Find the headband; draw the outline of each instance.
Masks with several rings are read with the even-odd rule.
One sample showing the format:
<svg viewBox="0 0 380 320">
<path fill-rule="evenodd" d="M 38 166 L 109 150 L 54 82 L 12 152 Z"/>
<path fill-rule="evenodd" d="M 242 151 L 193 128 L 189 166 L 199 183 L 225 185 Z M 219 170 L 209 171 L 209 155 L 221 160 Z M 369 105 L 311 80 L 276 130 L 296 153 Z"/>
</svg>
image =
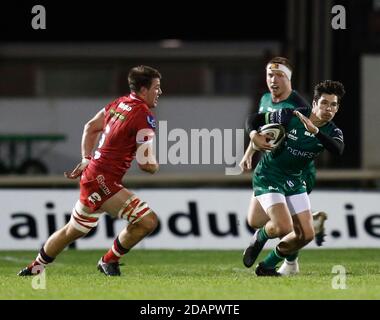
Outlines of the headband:
<svg viewBox="0 0 380 320">
<path fill-rule="evenodd" d="M 269 63 L 267 66 L 266 70 L 269 71 L 269 70 L 274 71 L 281 71 L 286 75 L 289 80 L 291 80 L 291 77 L 292 73 L 288 67 L 282 64 L 278 63 Z"/>
</svg>

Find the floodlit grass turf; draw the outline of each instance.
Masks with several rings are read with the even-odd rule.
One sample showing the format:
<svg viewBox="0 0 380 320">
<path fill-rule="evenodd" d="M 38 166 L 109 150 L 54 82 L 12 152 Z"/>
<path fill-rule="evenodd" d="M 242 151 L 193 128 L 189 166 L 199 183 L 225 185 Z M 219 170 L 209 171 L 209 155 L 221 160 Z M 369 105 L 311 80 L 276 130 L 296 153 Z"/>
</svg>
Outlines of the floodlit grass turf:
<svg viewBox="0 0 380 320">
<path fill-rule="evenodd" d="M 99 273 L 96 268 L 97 261 L 104 251 L 94 250 L 79 251 L 67 250 L 61 254 L 46 272 L 46 290 L 36 290 L 31 287 L 32 277 L 21 278 L 15 274 L 35 256 L 36 252 L 26 251 L 0 251 L 0 299 L 128 299 L 137 300 L 150 299 L 215 299 L 219 300 L 252 299 L 380 299 L 380 249 L 310 250 L 303 250 L 300 260 L 301 274 L 290 278 L 259 278 L 254 275 L 253 268 L 247 270 L 242 263 L 242 251 L 209 251 L 139 250 L 132 250 L 122 261 L 126 264 L 121 266 L 122 276 L 111 278 Z M 347 289 L 332 289 L 333 276 L 332 269 L 334 265 L 343 265 L 347 273 L 346 283 Z M 258 259 L 261 260 L 266 252 L 263 252 Z"/>
</svg>

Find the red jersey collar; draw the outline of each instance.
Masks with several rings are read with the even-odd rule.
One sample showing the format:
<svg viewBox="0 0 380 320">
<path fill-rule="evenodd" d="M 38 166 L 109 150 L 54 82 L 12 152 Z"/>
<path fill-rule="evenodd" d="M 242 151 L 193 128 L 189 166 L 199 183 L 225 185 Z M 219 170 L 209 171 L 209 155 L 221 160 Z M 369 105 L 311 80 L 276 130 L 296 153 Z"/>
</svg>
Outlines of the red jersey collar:
<svg viewBox="0 0 380 320">
<path fill-rule="evenodd" d="M 130 93 L 129 97 L 131 98 L 129 99 L 136 100 L 142 102 L 146 104 L 146 103 L 142 98 L 138 96 L 134 93 Z"/>
</svg>

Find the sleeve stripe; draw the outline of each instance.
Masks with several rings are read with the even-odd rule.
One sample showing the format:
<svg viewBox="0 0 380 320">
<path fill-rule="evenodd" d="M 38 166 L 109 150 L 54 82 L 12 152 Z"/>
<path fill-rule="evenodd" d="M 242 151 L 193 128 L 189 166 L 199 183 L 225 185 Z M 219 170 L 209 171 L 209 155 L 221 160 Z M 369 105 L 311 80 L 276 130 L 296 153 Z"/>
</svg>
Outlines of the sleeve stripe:
<svg viewBox="0 0 380 320">
<path fill-rule="evenodd" d="M 333 137 L 333 139 L 338 140 L 342 142 L 344 142 L 342 138 L 338 137 Z"/>
<path fill-rule="evenodd" d="M 270 113 L 268 112 L 266 113 L 265 114 L 265 124 L 268 124 L 269 122 L 269 117 Z"/>
</svg>

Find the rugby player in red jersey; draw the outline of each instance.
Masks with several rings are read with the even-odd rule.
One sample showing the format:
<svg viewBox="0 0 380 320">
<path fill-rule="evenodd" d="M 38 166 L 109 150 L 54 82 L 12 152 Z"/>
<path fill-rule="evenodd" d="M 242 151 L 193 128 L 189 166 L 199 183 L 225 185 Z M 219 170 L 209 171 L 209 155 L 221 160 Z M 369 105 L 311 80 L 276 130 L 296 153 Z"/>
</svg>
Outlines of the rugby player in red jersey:
<svg viewBox="0 0 380 320">
<path fill-rule="evenodd" d="M 157 106 L 158 99 L 162 92 L 160 84 L 161 75 L 157 70 L 147 66 L 139 66 L 131 69 L 128 76 L 128 81 L 131 93 L 127 96 L 122 96 L 109 104 L 88 121 L 84 127 L 81 144 L 82 160 L 73 171 L 64 173 L 66 177 L 70 179 L 80 178 L 80 198 L 76 203 L 73 209 L 70 222 L 50 236 L 33 262 L 19 272 L 20 276 L 32 275 L 41 272 L 67 246 L 74 241 L 84 236 L 93 228 L 97 226 L 99 218 L 104 212 L 116 218 L 124 219 L 129 223 L 117 236 L 111 248 L 98 262 L 98 269 L 103 273 L 109 276 L 120 276 L 119 259 L 134 246 L 155 229 L 158 223 L 156 214 L 150 209 L 148 205 L 121 184 L 122 177 L 127 172 L 135 156 L 140 169 L 153 174 L 158 170 L 159 166 L 153 152 L 152 142 L 155 134 L 156 121 L 151 109 Z M 101 135 L 96 150 L 94 151 L 99 135 Z"/>
</svg>

